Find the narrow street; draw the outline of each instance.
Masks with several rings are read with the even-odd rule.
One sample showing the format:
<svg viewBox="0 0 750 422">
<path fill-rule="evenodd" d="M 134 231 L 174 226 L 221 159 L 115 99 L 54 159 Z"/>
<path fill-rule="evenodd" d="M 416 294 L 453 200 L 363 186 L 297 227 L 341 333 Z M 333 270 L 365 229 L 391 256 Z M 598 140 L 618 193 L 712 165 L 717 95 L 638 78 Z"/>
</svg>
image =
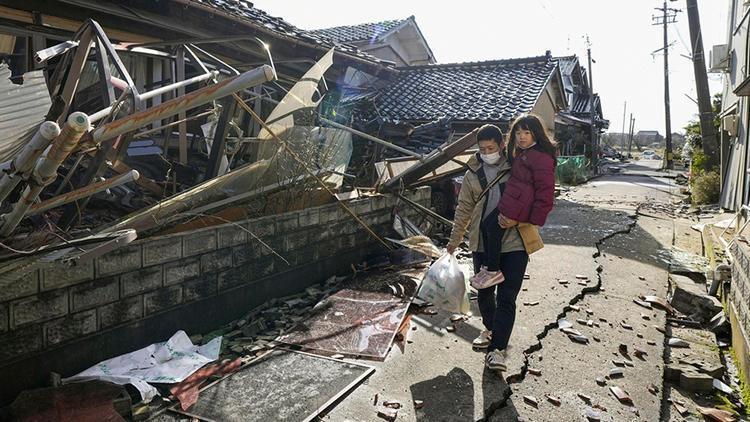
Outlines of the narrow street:
<svg viewBox="0 0 750 422">
<path fill-rule="evenodd" d="M 532 256 L 528 270 L 529 277 L 518 298 L 516 323 L 509 350 L 509 370 L 501 376 L 484 368 L 483 353 L 472 350 L 470 343 L 481 328 L 476 302 L 472 302 L 474 316 L 450 333 L 445 329 L 451 325 L 450 314 L 418 315 L 411 319 L 418 327 L 411 331 L 404 352 L 394 348 L 385 362 L 377 363 L 376 373 L 322 419 L 335 421 L 372 420 L 374 396 L 409 403 L 422 399 L 425 406 L 418 410 L 409 405 L 399 411 L 399 420 L 447 421 L 462 420 L 514 421 L 519 420 L 580 420 L 588 409 L 600 413 L 601 420 L 661 420 L 663 359 L 665 335 L 654 327 L 666 327 L 665 312 L 655 309 L 645 309 L 632 302 L 641 294 L 667 297 L 669 252 L 675 230 L 673 222 L 652 212 L 647 216 L 637 212 L 642 205 L 668 205 L 679 200 L 678 188 L 672 179 L 634 174 L 655 172 L 661 162 L 655 161 L 649 165 L 623 165 L 620 174 L 605 175 L 561 195 L 542 233 L 547 247 Z M 589 341 L 585 345 L 575 342 L 558 329 L 558 320 L 565 318 Z M 597 377 L 608 377 L 609 371 L 617 367 L 612 361 L 631 361 L 633 366 L 621 368 L 625 376 L 604 380 L 606 385 L 597 385 Z M 617 386 L 629 393 L 634 406 L 621 405 L 610 391 L 609 386 Z M 633 354 L 636 347 L 646 352 L 637 359 Z M 547 400 L 547 396 L 560 399 L 558 406 Z M 627 346 L 627 354 L 619 353 L 621 343 Z M 656 395 L 648 391 L 651 384 L 657 388 Z M 470 271 L 470 260 L 464 260 L 466 271 Z"/>
</svg>

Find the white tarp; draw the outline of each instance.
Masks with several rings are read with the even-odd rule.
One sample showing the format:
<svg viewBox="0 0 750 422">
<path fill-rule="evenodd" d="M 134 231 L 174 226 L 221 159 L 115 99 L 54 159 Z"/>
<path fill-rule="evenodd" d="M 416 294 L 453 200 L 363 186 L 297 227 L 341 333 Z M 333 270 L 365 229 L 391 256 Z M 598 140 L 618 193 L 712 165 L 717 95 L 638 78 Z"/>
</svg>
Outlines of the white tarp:
<svg viewBox="0 0 750 422">
<path fill-rule="evenodd" d="M 218 337 L 203 346 L 195 346 L 184 331 L 180 330 L 173 335 L 168 341 L 151 345 L 136 351 L 125 354 L 99 363 L 80 373 L 71 377 L 63 379 L 64 383 L 97 379 L 114 383 L 120 385 L 131 384 L 139 391 L 144 402 L 150 402 L 159 392 L 148 383 L 174 383 L 182 381 L 190 375 L 208 363 L 218 359 L 222 337 Z"/>
</svg>

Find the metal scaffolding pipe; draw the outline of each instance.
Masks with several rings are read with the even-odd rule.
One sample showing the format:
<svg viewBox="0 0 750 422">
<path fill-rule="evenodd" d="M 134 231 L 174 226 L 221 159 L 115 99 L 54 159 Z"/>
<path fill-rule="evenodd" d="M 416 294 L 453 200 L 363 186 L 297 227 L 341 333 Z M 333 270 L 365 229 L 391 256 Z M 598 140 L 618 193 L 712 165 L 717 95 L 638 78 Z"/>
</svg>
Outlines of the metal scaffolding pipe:
<svg viewBox="0 0 750 422">
<path fill-rule="evenodd" d="M 137 170 L 130 170 L 132 171 L 99 182 L 93 183 L 76 190 L 54 197 L 42 202 L 32 205 L 25 216 L 41 213 L 77 200 L 91 196 L 104 190 L 137 180 L 140 176 Z"/>
<path fill-rule="evenodd" d="M 157 96 L 174 90 L 183 87 L 217 77 L 219 73 L 218 71 L 210 71 L 210 72 L 196 76 L 192 78 L 177 82 L 140 94 L 139 95 L 139 99 L 143 101 L 150 99 Z"/>
<path fill-rule="evenodd" d="M 2 216 L 2 228 L 0 228 L 0 236 L 8 236 L 13 231 L 45 187 L 54 181 L 57 176 L 57 170 L 61 164 L 76 147 L 82 135 L 89 129 L 90 125 L 87 115 L 81 112 L 74 112 L 69 117 L 58 135 L 42 157 L 37 162 L 27 186 L 18 202 L 14 206 L 13 210 L 8 214 Z"/>
<path fill-rule="evenodd" d="M 0 180 L 0 203 L 2 203 L 18 184 L 26 174 L 32 170 L 37 159 L 48 146 L 50 142 L 60 134 L 60 129 L 56 122 L 50 121 L 45 121 L 40 125 L 38 130 L 32 138 L 12 161 L 8 170 Z"/>
<path fill-rule="evenodd" d="M 133 131 L 149 124 L 155 121 L 160 120 L 190 109 L 227 96 L 237 92 L 275 79 L 276 75 L 270 66 L 265 65 L 217 83 L 192 92 L 184 96 L 170 100 L 161 104 L 103 125 L 95 130 L 92 135 L 94 142 L 99 143 L 107 141 L 125 133 Z"/>
<path fill-rule="evenodd" d="M 419 154 L 386 141 L 375 137 L 368 134 L 324 118 L 320 118 L 321 121 L 333 127 L 347 131 L 351 133 L 359 136 L 368 140 L 375 142 L 388 148 L 398 151 L 406 155 L 415 157 L 421 160 L 423 159 L 423 156 Z"/>
</svg>

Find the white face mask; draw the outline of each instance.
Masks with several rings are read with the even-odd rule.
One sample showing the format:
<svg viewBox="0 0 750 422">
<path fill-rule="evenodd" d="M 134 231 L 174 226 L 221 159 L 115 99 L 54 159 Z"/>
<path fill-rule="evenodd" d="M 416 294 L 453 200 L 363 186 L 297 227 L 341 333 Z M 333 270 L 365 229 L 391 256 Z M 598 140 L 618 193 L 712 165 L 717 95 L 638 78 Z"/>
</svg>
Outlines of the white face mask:
<svg viewBox="0 0 750 422">
<path fill-rule="evenodd" d="M 480 156 L 483 162 L 493 165 L 499 162 L 500 158 L 500 153 L 498 152 L 494 152 L 496 153 L 488 154 L 481 154 L 480 152 Z"/>
</svg>

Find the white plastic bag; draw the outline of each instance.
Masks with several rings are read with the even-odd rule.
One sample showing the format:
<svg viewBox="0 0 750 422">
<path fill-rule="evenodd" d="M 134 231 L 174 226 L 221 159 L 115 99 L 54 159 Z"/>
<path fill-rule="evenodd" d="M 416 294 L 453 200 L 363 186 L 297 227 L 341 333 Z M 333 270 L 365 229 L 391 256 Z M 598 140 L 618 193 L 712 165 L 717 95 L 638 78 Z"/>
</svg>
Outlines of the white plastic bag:
<svg viewBox="0 0 750 422">
<path fill-rule="evenodd" d="M 445 254 L 431 265 L 420 286 L 417 296 L 422 299 L 432 303 L 436 306 L 451 312 L 466 314 L 469 312 L 469 307 L 468 288 L 465 277 L 459 266 L 457 259 L 451 254 Z"/>
</svg>

